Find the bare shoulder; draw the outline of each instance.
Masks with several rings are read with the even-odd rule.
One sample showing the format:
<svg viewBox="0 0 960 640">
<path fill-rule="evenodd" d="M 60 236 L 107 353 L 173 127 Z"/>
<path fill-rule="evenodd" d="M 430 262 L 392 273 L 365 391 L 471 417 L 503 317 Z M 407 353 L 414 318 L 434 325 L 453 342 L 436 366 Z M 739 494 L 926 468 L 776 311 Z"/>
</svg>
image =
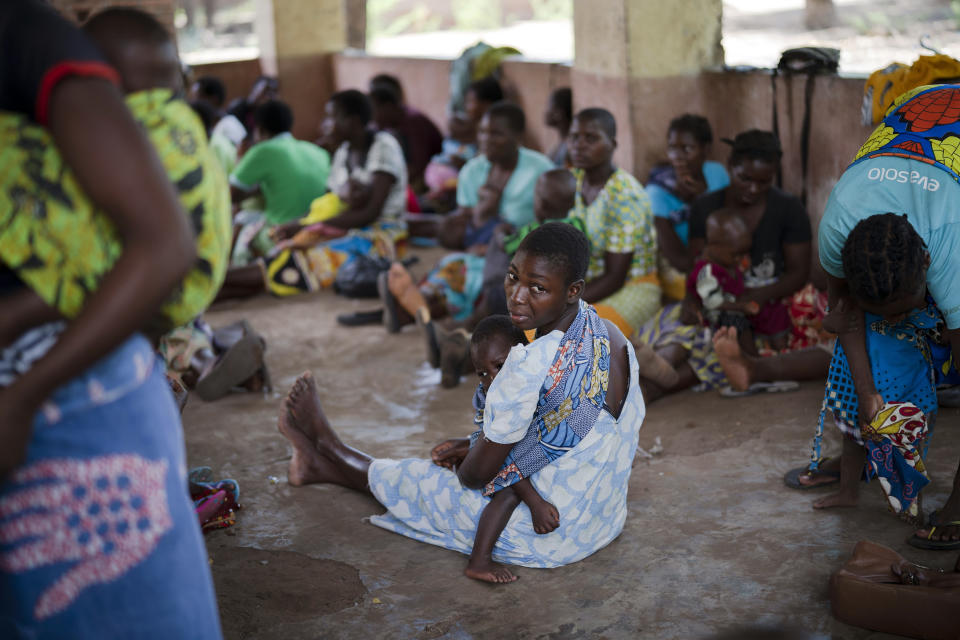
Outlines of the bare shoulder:
<svg viewBox="0 0 960 640">
<path fill-rule="evenodd" d="M 608 331 L 611 345 L 611 357 L 618 358 L 623 358 L 625 363 L 627 356 L 626 347 L 628 343 L 627 339 L 616 325 L 609 320 L 603 319 Z"/>
<path fill-rule="evenodd" d="M 607 327 L 610 340 L 610 374 L 606 405 L 608 411 L 614 418 L 619 419 L 623 404 L 626 398 L 630 382 L 630 371 L 628 351 L 627 347 L 628 342 L 618 327 L 608 320 L 604 320 Z"/>
</svg>

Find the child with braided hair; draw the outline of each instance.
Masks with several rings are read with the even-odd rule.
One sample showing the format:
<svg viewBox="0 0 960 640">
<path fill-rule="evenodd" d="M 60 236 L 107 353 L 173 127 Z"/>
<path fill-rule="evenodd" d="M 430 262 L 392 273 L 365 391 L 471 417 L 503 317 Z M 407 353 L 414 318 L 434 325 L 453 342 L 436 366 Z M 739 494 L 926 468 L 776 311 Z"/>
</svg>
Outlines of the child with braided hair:
<svg viewBox="0 0 960 640">
<path fill-rule="evenodd" d="M 833 472 L 821 466 L 820 438 L 825 417 L 830 414 L 847 437 L 839 463 L 840 491 L 815 502 L 815 509 L 856 505 L 860 473 L 878 477 L 893 511 L 921 524 L 918 493 L 929 480 L 922 460 L 937 410 L 936 385 L 960 379 L 951 363 L 950 352 L 960 347 L 960 288 L 954 282 L 960 267 L 960 224 L 954 206 L 960 194 L 957 158 L 940 144 L 947 136 L 960 134 L 960 119 L 951 119 L 942 107 L 960 99 L 960 86 L 920 87 L 896 99 L 886 118 L 860 150 L 831 193 L 819 230 L 819 256 L 828 277 L 829 302 L 839 339 L 830 368 L 825 399 L 808 474 L 799 480 L 806 486 L 817 486 Z M 907 540 L 914 546 L 935 549 L 960 548 L 960 472 L 946 504 L 929 524 Z M 864 448 L 870 454 L 864 470 Z"/>
<path fill-rule="evenodd" d="M 923 461 L 927 437 L 937 410 L 935 375 L 949 359 L 950 351 L 943 341 L 943 317 L 927 293 L 926 274 L 931 261 L 924 242 L 904 216 L 886 212 L 860 221 L 848 236 L 841 253 L 849 298 L 838 298 L 827 322 L 841 336 L 831 364 L 818 432 L 819 439 L 825 418 L 831 414 L 844 436 L 840 473 L 840 491 L 815 502 L 815 509 L 857 504 L 860 478 L 869 452 L 868 476 L 878 476 L 892 510 L 916 521 L 920 516 L 918 493 L 929 482 Z M 858 359 L 867 355 L 867 362 Z"/>
</svg>

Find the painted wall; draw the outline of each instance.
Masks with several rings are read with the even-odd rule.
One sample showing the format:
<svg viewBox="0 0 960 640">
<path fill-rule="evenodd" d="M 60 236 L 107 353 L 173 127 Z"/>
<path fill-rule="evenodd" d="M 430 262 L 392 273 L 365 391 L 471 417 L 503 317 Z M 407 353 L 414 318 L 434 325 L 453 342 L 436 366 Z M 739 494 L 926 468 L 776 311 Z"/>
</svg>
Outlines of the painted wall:
<svg viewBox="0 0 960 640">
<path fill-rule="evenodd" d="M 772 129 L 773 92 L 770 73 L 762 71 L 744 73 L 718 72 L 671 78 L 632 79 L 629 93 L 633 99 L 628 109 L 622 104 L 605 105 L 619 117 L 630 117 L 632 125 L 632 158 L 623 159 L 643 181 L 651 167 L 664 159 L 666 130 L 671 119 L 683 113 L 697 113 L 708 117 L 714 129 L 713 159 L 726 160 L 728 147 L 719 139 L 733 137 L 739 132 L 753 128 Z M 812 221 L 818 222 L 833 184 L 872 129 L 860 124 L 860 105 L 863 89 L 863 79 L 829 76 L 815 78 L 811 115 L 808 172 L 808 208 Z M 804 108 L 805 77 L 779 77 L 777 81 L 777 98 L 780 135 L 784 150 L 783 185 L 786 190 L 799 195 L 802 183 L 800 142 Z M 602 103 L 606 93 L 597 89 L 605 83 L 625 81 L 591 76 L 576 71 L 573 79 L 574 99 L 577 108 L 589 106 L 582 96 L 588 95 Z"/>
<path fill-rule="evenodd" d="M 212 76 L 218 77 L 224 83 L 227 94 L 227 103 L 236 98 L 247 96 L 256 78 L 262 74 L 260 60 L 256 59 L 197 65 L 191 67 L 193 77 Z"/>
</svg>

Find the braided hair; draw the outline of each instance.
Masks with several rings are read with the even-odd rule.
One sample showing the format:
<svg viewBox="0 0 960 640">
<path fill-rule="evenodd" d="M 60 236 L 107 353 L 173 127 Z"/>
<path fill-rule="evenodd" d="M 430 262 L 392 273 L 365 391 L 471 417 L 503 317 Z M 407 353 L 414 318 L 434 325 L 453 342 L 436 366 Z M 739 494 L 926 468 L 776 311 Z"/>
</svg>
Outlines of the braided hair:
<svg viewBox="0 0 960 640">
<path fill-rule="evenodd" d="M 885 304 L 900 294 L 907 293 L 922 280 L 926 266 L 926 245 L 904 215 L 886 213 L 871 216 L 860 221 L 849 234 L 842 250 L 842 265 L 850 289 L 856 297 L 873 304 Z"/>
</svg>

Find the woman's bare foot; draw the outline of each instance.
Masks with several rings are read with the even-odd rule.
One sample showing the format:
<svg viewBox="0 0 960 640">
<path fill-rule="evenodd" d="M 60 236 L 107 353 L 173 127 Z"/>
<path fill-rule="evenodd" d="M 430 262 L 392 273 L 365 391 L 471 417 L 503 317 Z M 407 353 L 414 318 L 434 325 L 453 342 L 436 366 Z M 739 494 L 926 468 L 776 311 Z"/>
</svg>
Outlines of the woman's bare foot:
<svg viewBox="0 0 960 640">
<path fill-rule="evenodd" d="M 746 391 L 753 382 L 753 362 L 742 353 L 738 340 L 738 335 L 735 327 L 722 327 L 713 335 L 713 344 L 715 353 L 731 387 L 738 391 Z"/>
<path fill-rule="evenodd" d="M 842 507 L 853 507 L 858 505 L 858 496 L 845 493 L 841 491 L 824 497 L 816 501 L 812 505 L 814 509 L 824 509 Z"/>
<path fill-rule="evenodd" d="M 478 580 L 496 584 L 515 582 L 519 578 L 511 573 L 506 566 L 494 562 L 490 559 L 477 559 L 471 558 L 464 572 L 467 577 Z"/>
<path fill-rule="evenodd" d="M 388 289 L 400 306 L 412 316 L 416 318 L 419 309 L 428 307 L 426 300 L 415 284 L 410 274 L 403 265 L 395 261 L 391 266 L 388 273 Z"/>
<path fill-rule="evenodd" d="M 936 518 L 931 517 L 931 521 L 924 527 L 915 532 L 915 537 L 941 542 L 960 541 L 960 512 L 955 511 L 952 507 L 953 501 L 953 494 L 946 505 L 936 512 Z M 960 571 L 960 558 L 958 558 L 956 570 Z"/>
<path fill-rule="evenodd" d="M 295 487 L 313 483 L 330 483 L 343 484 L 345 479 L 335 463 L 329 457 L 329 452 L 339 444 L 339 440 L 329 427 L 320 406 L 316 384 L 312 374 L 306 372 L 298 378 L 283 402 L 278 419 L 278 429 L 290 442 L 294 449 L 288 470 L 288 482 Z"/>
</svg>

